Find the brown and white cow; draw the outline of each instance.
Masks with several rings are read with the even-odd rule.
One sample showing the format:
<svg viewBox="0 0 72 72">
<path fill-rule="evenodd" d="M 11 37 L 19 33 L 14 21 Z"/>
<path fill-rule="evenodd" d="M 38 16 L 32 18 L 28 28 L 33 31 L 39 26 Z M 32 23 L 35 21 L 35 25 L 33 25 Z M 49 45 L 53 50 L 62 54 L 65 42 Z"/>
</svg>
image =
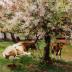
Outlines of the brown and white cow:
<svg viewBox="0 0 72 72">
<path fill-rule="evenodd" d="M 22 42 L 18 42 L 20 43 L 17 43 L 7 47 L 4 51 L 3 53 L 3 57 L 8 58 L 12 56 L 15 57 L 19 55 L 30 55 L 31 53 L 27 51 L 24 50 L 26 50 L 25 47 Z"/>
</svg>

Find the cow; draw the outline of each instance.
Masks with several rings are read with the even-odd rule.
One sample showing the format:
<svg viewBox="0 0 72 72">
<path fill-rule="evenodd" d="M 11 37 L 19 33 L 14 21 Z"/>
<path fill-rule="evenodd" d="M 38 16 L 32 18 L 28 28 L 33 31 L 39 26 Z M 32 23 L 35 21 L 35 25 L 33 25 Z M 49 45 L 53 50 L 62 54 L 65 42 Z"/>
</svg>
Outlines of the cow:
<svg viewBox="0 0 72 72">
<path fill-rule="evenodd" d="M 17 43 L 7 47 L 3 52 L 3 57 L 7 59 L 10 59 L 8 58 L 12 56 L 15 57 L 19 55 L 30 55 L 32 53 L 25 51 L 25 48 L 22 44 L 22 42 L 18 42 L 20 43 Z"/>
<path fill-rule="evenodd" d="M 64 44 L 65 43 L 60 43 L 62 42 L 58 43 L 55 43 L 52 47 L 52 48 L 51 52 L 53 56 L 55 52 L 56 57 L 57 56 L 60 56 L 61 59 L 61 54 Z"/>
<path fill-rule="evenodd" d="M 52 57 L 55 53 L 56 56 L 60 56 L 61 59 L 61 54 L 63 47 L 63 46 L 67 44 L 67 41 L 65 37 L 61 37 L 59 38 L 55 38 L 57 39 L 53 42 L 51 42 L 51 49 Z"/>
</svg>

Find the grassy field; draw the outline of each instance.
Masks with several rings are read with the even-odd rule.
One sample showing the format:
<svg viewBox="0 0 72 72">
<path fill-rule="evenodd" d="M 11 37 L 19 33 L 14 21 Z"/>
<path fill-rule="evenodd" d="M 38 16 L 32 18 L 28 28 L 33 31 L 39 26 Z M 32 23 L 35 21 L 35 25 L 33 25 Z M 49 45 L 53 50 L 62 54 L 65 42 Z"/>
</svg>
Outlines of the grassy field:
<svg viewBox="0 0 72 72">
<path fill-rule="evenodd" d="M 72 72 L 72 46 L 68 45 L 64 46 L 63 50 L 62 51 L 62 58 L 58 60 L 54 60 L 54 63 L 50 65 L 49 64 L 45 64 L 40 62 L 41 61 L 40 57 L 43 56 L 43 49 L 45 45 L 46 44 L 42 41 L 41 40 L 38 44 L 39 49 L 40 47 L 40 51 L 35 52 L 32 56 L 29 57 L 27 56 L 20 57 L 20 58 L 13 61 L 14 60 L 9 60 L 5 59 L 2 57 L 2 53 L 6 47 L 13 44 L 13 42 L 1 41 L 0 44 L 0 72 Z M 15 64 L 15 66 L 11 67 L 7 65 L 10 65 L 11 64 Z"/>
</svg>

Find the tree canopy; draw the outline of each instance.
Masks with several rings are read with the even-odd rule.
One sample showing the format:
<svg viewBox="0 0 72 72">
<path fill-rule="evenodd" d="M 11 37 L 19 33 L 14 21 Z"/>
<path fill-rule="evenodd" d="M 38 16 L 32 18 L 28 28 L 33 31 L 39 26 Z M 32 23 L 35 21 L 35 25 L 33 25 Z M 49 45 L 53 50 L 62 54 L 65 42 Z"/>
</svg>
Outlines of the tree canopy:
<svg viewBox="0 0 72 72">
<path fill-rule="evenodd" d="M 1 12 L 0 15 L 1 20 L 0 21 L 0 27 L 2 27 L 4 29 L 8 31 L 17 32 L 22 32 L 26 34 L 28 34 L 33 31 L 35 31 L 35 32 L 41 29 L 44 30 L 43 28 L 44 28 L 46 24 L 48 30 L 50 26 L 51 27 L 54 27 L 58 25 L 58 26 L 62 26 L 63 24 L 64 23 L 65 25 L 64 21 L 62 20 L 64 20 L 68 21 L 67 18 L 70 19 L 70 23 L 71 21 L 71 16 L 72 16 L 70 11 L 72 11 L 71 8 L 72 3 L 71 0 L 9 0 L 11 1 L 7 0 L 9 1 L 5 0 L 1 0 L 0 7 Z M 65 17 L 66 19 L 64 19 Z"/>
</svg>

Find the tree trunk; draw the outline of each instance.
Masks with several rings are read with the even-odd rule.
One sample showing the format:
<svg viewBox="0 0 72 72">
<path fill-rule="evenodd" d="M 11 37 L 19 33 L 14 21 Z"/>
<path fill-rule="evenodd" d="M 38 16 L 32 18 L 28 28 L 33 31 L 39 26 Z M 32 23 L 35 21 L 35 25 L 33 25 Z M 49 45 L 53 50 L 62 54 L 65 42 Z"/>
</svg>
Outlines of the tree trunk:
<svg viewBox="0 0 72 72">
<path fill-rule="evenodd" d="M 43 61 L 46 62 L 50 63 L 51 62 L 50 51 L 50 44 L 51 40 L 50 31 L 51 33 L 50 28 L 48 28 L 47 24 L 48 26 L 48 22 L 51 22 L 49 20 L 44 18 L 45 17 L 41 17 L 41 24 L 43 25 L 41 25 L 43 29 L 46 33 L 45 32 L 45 37 L 44 37 L 46 45 L 44 49 L 44 56 Z"/>
<path fill-rule="evenodd" d="M 45 61 L 49 61 L 50 59 L 50 45 L 48 43 L 44 49 L 44 59 Z"/>
<path fill-rule="evenodd" d="M 12 41 L 15 42 L 16 42 L 16 40 L 14 34 L 15 33 L 10 33 L 11 35 Z"/>
<path fill-rule="evenodd" d="M 51 37 L 48 32 L 46 32 L 45 36 L 44 40 L 45 38 L 46 47 L 45 45 L 44 52 L 44 61 L 50 63 L 51 63 L 50 51 L 50 47 Z"/>
<path fill-rule="evenodd" d="M 19 43 L 17 42 L 21 41 L 18 35 L 16 38 L 16 42 Z"/>
<path fill-rule="evenodd" d="M 4 36 L 4 38 L 2 39 L 7 40 L 7 37 L 5 32 L 2 32 Z"/>
</svg>

